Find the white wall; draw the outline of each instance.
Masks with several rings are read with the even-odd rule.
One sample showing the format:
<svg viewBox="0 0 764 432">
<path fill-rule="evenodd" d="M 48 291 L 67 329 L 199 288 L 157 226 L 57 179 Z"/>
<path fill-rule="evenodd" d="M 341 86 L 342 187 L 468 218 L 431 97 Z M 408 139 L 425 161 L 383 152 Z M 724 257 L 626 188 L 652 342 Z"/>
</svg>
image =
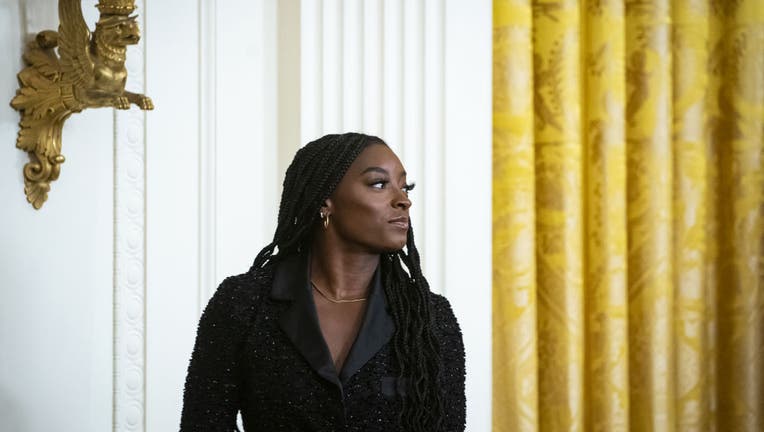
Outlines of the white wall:
<svg viewBox="0 0 764 432">
<path fill-rule="evenodd" d="M 160 431 L 177 429 L 186 368 L 200 311 L 222 278 L 246 270 L 257 252 L 272 236 L 283 174 L 297 147 L 325 133 L 352 130 L 380 135 L 398 152 L 417 186 L 412 213 L 426 273 L 434 290 L 444 293 L 451 301 L 463 329 L 467 351 L 468 431 L 490 430 L 490 378 L 491 2 L 458 0 L 198 0 L 191 8 L 186 0 L 137 1 L 144 40 L 128 52 L 128 87 L 154 98 L 154 112 L 93 110 L 73 116 L 65 127 L 64 150 L 67 160 L 44 208 L 37 213 L 24 201 L 21 171 L 26 156 L 13 147 L 19 114 L 0 102 L 0 197 L 3 203 L 0 251 L 0 430 Z M 1 51 L 17 54 L 0 59 L 0 100 L 9 101 L 16 89 L 15 74 L 19 71 L 22 33 L 55 26 L 55 0 L 0 0 Z M 95 0 L 84 0 L 83 8 L 91 25 L 96 20 Z"/>
<path fill-rule="evenodd" d="M 147 47 L 146 72 L 147 93 L 153 97 L 158 108 L 147 117 L 146 141 L 147 145 L 147 321 L 146 358 L 147 366 L 146 423 L 148 432 L 177 429 L 181 406 L 183 385 L 200 312 L 224 276 L 246 272 L 257 253 L 272 236 L 276 221 L 280 170 L 278 164 L 276 78 L 277 0 L 199 1 L 198 8 L 189 8 L 185 0 L 163 0 L 147 5 L 146 43 Z"/>
<path fill-rule="evenodd" d="M 491 92 L 492 48 L 492 18 L 490 1 L 476 2 L 448 0 L 446 4 L 445 37 L 446 54 L 445 59 L 445 153 L 443 170 L 445 174 L 444 230 L 445 234 L 445 258 L 442 264 L 445 272 L 446 294 L 453 306 L 462 327 L 467 355 L 467 377 L 468 431 L 491 431 L 491 387 L 492 365 L 491 361 L 492 235 L 492 213 L 491 202 L 492 180 L 492 96 Z"/>
<path fill-rule="evenodd" d="M 55 1 L 19 2 L 15 0 L 0 0 L 0 118 L 0 290 L 0 431 L 102 431 L 111 429 L 112 412 L 113 189 L 113 111 L 95 110 L 75 115 L 65 124 L 62 153 L 66 156 L 59 180 L 52 183 L 49 198 L 41 211 L 35 211 L 25 199 L 22 170 L 28 156 L 14 147 L 20 116 L 8 105 L 17 88 L 16 74 L 22 67 L 20 55 L 27 32 L 56 27 Z M 92 7 L 85 12 L 91 20 L 94 15 Z"/>
<path fill-rule="evenodd" d="M 146 388 L 145 412 L 146 431 L 178 430 L 183 382 L 197 323 L 200 298 L 199 268 L 200 190 L 200 144 L 201 120 L 200 101 L 199 11 L 197 5 L 175 0 L 148 2 L 145 12 L 146 74 L 146 91 L 153 99 L 156 109 L 146 117 Z"/>
</svg>

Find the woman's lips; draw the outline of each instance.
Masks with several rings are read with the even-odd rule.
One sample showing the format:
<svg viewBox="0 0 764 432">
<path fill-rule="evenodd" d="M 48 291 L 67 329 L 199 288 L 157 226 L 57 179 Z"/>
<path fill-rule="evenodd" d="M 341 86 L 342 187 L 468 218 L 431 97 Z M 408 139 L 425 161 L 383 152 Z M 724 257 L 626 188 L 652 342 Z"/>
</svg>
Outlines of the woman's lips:
<svg viewBox="0 0 764 432">
<path fill-rule="evenodd" d="M 396 218 L 389 221 L 391 224 L 402 229 L 407 230 L 409 226 L 408 218 L 402 217 L 400 218 Z"/>
</svg>

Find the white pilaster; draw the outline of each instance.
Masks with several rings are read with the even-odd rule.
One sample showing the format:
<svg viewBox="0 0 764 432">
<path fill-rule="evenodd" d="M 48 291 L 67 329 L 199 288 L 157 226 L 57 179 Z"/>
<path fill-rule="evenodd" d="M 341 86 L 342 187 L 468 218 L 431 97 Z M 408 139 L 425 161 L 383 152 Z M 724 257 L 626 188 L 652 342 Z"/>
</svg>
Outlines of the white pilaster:
<svg viewBox="0 0 764 432">
<path fill-rule="evenodd" d="M 383 78 L 382 85 L 384 89 L 382 102 L 383 108 L 383 130 L 382 137 L 397 154 L 402 149 L 403 139 L 403 45 L 403 13 L 402 0 L 385 0 L 383 4 Z"/>
<path fill-rule="evenodd" d="M 115 111 L 114 208 L 114 378 L 113 386 L 114 392 L 113 431 L 143 432 L 146 427 L 145 398 L 145 329 L 146 258 L 145 242 L 145 112 L 133 108 L 127 111 Z M 129 51 L 127 56 L 128 90 L 145 93 L 144 46 L 143 41 Z M 145 29 L 145 17 L 139 14 L 139 27 Z M 137 5 L 141 11 L 146 2 L 138 1 Z"/>
<path fill-rule="evenodd" d="M 433 291 L 446 294 L 445 265 L 445 249 L 448 245 L 445 233 L 445 219 L 449 216 L 445 210 L 446 195 L 445 191 L 444 156 L 445 147 L 444 122 L 445 88 L 444 84 L 445 68 L 445 36 L 444 29 L 445 9 L 442 0 L 425 0 L 424 9 L 424 88 L 423 105 L 424 103 L 422 153 L 424 171 L 421 176 L 422 189 L 426 191 L 420 199 L 420 205 L 424 209 L 425 223 L 417 230 L 423 234 L 423 241 L 418 242 L 423 251 L 423 269 Z"/>
<path fill-rule="evenodd" d="M 362 131 L 368 134 L 383 137 L 382 118 L 384 86 L 383 73 L 383 0 L 364 0 L 363 5 L 363 67 L 362 71 L 363 83 L 362 105 L 363 125 Z"/>
<path fill-rule="evenodd" d="M 323 1 L 319 0 L 301 1 L 300 13 L 301 19 L 300 46 L 301 58 L 300 66 L 301 70 L 301 114 L 300 119 L 301 141 L 302 145 L 321 136 L 323 131 L 323 41 Z"/>
<path fill-rule="evenodd" d="M 364 60 L 364 37 L 365 31 L 364 27 L 363 2 L 359 0 L 343 0 L 342 5 L 342 40 L 342 51 L 343 55 L 342 62 L 342 99 L 342 127 L 340 132 L 358 132 L 363 130 L 363 118 L 364 76 L 363 72 Z"/>
<path fill-rule="evenodd" d="M 323 122 L 323 128 L 319 135 L 342 132 L 344 87 L 343 72 L 344 55 L 343 50 L 343 18 L 342 0 L 323 0 L 322 27 L 323 32 L 322 47 L 322 68 L 323 88 L 322 92 Z"/>
</svg>

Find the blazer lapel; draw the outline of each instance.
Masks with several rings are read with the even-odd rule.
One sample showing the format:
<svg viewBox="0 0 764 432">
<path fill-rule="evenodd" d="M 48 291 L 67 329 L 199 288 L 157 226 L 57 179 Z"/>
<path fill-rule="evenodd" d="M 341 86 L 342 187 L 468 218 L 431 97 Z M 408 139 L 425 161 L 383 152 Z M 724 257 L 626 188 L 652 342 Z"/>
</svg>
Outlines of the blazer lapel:
<svg viewBox="0 0 764 432">
<path fill-rule="evenodd" d="M 308 269 L 308 254 L 302 254 L 287 258 L 279 264 L 275 270 L 271 295 L 272 299 L 290 301 L 292 302 L 282 313 L 278 321 L 281 328 L 313 369 L 322 377 L 341 389 L 341 385 L 328 348 L 321 333 L 315 306 L 313 302 L 312 293 L 309 288 L 307 273 Z"/>
<path fill-rule="evenodd" d="M 387 311 L 387 303 L 381 278 L 379 266 L 374 275 L 370 295 L 362 325 L 340 373 L 340 380 L 344 384 L 374 356 L 391 338 L 395 329 L 394 323 Z"/>
<path fill-rule="evenodd" d="M 369 299 L 361 327 L 341 371 L 338 377 L 331 355 L 321 332 L 311 288 L 308 281 L 309 257 L 306 253 L 287 258 L 278 264 L 274 274 L 271 299 L 291 302 L 278 319 L 279 325 L 311 367 L 322 377 L 342 389 L 341 383 L 345 383 L 371 359 L 391 338 L 395 329 L 394 321 L 387 311 L 387 303 L 381 278 L 379 266 L 374 274 Z"/>
</svg>

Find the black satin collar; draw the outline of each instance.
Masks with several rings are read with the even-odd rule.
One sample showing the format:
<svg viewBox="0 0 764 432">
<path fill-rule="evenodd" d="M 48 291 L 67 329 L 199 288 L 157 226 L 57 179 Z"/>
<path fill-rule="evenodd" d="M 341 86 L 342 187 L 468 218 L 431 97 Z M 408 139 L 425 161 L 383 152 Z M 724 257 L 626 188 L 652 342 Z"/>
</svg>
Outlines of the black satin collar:
<svg viewBox="0 0 764 432">
<path fill-rule="evenodd" d="M 287 258 L 278 264 L 275 270 L 271 294 L 272 299 L 292 302 L 279 318 L 279 325 L 314 370 L 322 377 L 340 388 L 374 356 L 392 337 L 395 327 L 392 319 L 387 310 L 387 302 L 381 280 L 381 272 L 378 266 L 372 279 L 372 284 L 362 324 L 340 372 L 337 374 L 330 352 L 321 332 L 311 287 L 308 279 L 309 269 L 309 255 L 304 253 Z"/>
</svg>

